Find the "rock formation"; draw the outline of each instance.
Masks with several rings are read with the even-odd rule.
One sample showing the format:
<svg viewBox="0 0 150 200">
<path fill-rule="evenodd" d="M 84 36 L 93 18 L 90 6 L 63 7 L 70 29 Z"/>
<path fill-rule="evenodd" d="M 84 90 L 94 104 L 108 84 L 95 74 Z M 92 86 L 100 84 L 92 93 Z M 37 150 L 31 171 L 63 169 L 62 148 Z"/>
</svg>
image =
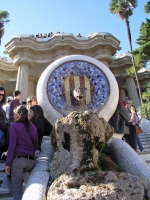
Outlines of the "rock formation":
<svg viewBox="0 0 150 200">
<path fill-rule="evenodd" d="M 54 150 L 54 154 L 52 162 L 50 164 L 50 171 L 53 182 L 51 186 L 48 189 L 47 200 L 102 200 L 106 199 L 110 200 L 114 200 L 118 199 L 123 200 L 146 200 L 146 194 L 148 186 L 147 180 L 143 178 L 138 176 L 125 173 L 118 173 L 118 167 L 108 156 L 103 154 L 103 150 L 107 145 L 107 141 L 111 138 L 113 134 L 113 130 L 111 126 L 102 118 L 98 117 L 97 113 L 87 112 L 89 111 L 81 112 L 76 111 L 71 113 L 67 116 L 56 121 L 55 127 L 51 135 L 51 139 Z M 101 169 L 105 171 L 103 173 Z"/>
<path fill-rule="evenodd" d="M 146 180 L 130 174 L 124 173 L 105 172 L 99 171 L 95 171 L 97 172 L 87 172 L 83 175 L 69 176 L 71 175 L 64 174 L 57 178 L 52 184 L 48 192 L 47 199 L 48 200 L 107 200 L 142 200 L 146 199 L 145 187 L 146 189 L 147 187 L 147 182 Z"/>
<path fill-rule="evenodd" d="M 98 165 L 97 163 L 98 161 L 99 151 L 104 143 L 108 141 L 113 134 L 113 130 L 111 126 L 102 118 L 98 117 L 97 113 L 93 113 L 87 111 L 83 112 L 73 112 L 67 116 L 57 121 L 55 125 L 55 128 L 52 134 L 52 143 L 55 151 L 54 155 L 53 160 L 50 165 L 51 176 L 53 180 L 62 174 L 75 172 L 73 173 L 81 172 L 92 169 L 97 169 Z"/>
</svg>

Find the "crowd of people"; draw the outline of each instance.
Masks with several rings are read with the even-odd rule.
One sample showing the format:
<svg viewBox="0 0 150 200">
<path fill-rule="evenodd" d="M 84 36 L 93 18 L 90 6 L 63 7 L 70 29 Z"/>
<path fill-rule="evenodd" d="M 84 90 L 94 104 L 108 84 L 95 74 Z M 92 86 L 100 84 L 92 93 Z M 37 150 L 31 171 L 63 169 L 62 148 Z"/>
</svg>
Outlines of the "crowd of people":
<svg viewBox="0 0 150 200">
<path fill-rule="evenodd" d="M 39 32 L 36 36 L 36 38 L 48 38 L 53 37 L 54 33 L 53 32 L 49 32 L 47 35 L 46 33 L 44 34 L 41 33 L 40 35 Z M 77 36 L 75 37 L 82 37 L 80 33 L 79 33 L 75 35 Z M 59 32 L 59 31 L 54 34 L 64 34 L 64 32 Z"/>
<path fill-rule="evenodd" d="M 6 156 L 6 160 L 5 169 L 6 175 L 1 186 L 0 190 L 0 194 L 6 193 L 10 193 L 10 189 L 9 185 L 11 180 L 12 191 L 13 191 L 14 200 L 21 200 L 23 192 L 23 181 L 27 176 L 25 174 L 29 173 L 33 167 L 35 160 L 40 154 L 41 148 L 42 139 L 44 135 L 49 135 L 53 128 L 49 121 L 44 117 L 44 113 L 42 109 L 38 104 L 36 96 L 32 96 L 28 97 L 26 101 L 20 102 L 21 96 L 21 92 L 18 90 L 14 91 L 13 96 L 8 96 L 6 100 L 6 92 L 4 88 L 0 86 L 0 155 Z M 125 134 L 123 138 L 136 152 L 137 150 L 137 144 L 141 152 L 145 151 L 142 146 L 140 139 L 138 135 L 136 135 L 136 126 L 139 126 L 143 116 L 139 120 L 136 110 L 135 106 L 131 104 L 132 102 L 129 98 L 128 101 L 123 102 L 119 102 L 116 110 L 108 123 L 114 128 L 114 133 L 124 133 L 124 126 L 128 127 L 129 134 Z M 7 100 L 7 103 L 4 101 Z"/>
<path fill-rule="evenodd" d="M 45 117 L 42 108 L 38 104 L 36 96 L 31 96 L 27 98 L 27 101 L 20 102 L 21 96 L 21 92 L 18 90 L 14 91 L 13 96 L 8 96 L 6 105 L 5 103 L 6 97 L 6 93 L 4 88 L 0 86 L 0 141 L 3 141 L 3 143 L 0 143 L 0 153 L 3 158 L 4 154 L 6 158 L 5 169 L 6 175 L 4 178 L 2 185 L 0 189 L 0 194 L 9 193 L 10 191 L 10 183 L 11 183 L 13 194 L 14 200 L 21 200 L 23 192 L 23 181 L 28 173 L 30 172 L 34 165 L 35 159 L 40 155 L 42 139 L 44 135 L 49 135 L 53 127 Z M 8 143 L 6 142 L 8 139 Z"/>
</svg>

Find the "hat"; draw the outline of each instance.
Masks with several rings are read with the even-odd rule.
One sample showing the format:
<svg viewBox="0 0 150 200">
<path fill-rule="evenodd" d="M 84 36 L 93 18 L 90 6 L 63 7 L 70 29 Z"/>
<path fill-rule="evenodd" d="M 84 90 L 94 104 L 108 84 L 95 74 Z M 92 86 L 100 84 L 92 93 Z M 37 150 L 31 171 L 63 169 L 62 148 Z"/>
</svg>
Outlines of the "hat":
<svg viewBox="0 0 150 200">
<path fill-rule="evenodd" d="M 12 96 L 8 96 L 7 99 L 7 101 L 12 100 L 13 100 L 13 97 Z"/>
</svg>

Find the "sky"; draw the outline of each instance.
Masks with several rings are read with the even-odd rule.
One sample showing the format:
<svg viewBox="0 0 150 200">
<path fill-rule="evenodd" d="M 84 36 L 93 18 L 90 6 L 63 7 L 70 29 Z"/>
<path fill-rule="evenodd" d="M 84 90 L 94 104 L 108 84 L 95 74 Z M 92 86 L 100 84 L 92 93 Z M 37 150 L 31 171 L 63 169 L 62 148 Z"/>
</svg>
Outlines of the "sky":
<svg viewBox="0 0 150 200">
<path fill-rule="evenodd" d="M 2 39 L 0 50 L 0 57 L 7 56 L 3 53 L 5 49 L 5 45 L 13 36 L 23 34 L 34 34 L 41 33 L 43 34 L 51 32 L 56 33 L 57 31 L 74 34 L 81 33 L 82 36 L 88 36 L 92 32 L 106 32 L 110 33 L 120 41 L 121 51 L 116 53 L 127 53 L 130 49 L 127 34 L 126 26 L 125 22 L 121 20 L 117 14 L 110 14 L 109 8 L 110 0 L 46 0 L 0 0 L 0 10 L 7 10 L 10 15 L 10 22 L 5 25 L 5 33 Z M 149 0 L 139 0 L 138 5 L 133 11 L 133 15 L 129 18 L 132 37 L 132 41 L 133 49 L 138 48 L 138 45 L 136 44 L 136 40 L 139 36 L 141 23 L 146 21 L 146 18 L 149 18 L 147 14 L 144 11 L 144 7 Z"/>
</svg>

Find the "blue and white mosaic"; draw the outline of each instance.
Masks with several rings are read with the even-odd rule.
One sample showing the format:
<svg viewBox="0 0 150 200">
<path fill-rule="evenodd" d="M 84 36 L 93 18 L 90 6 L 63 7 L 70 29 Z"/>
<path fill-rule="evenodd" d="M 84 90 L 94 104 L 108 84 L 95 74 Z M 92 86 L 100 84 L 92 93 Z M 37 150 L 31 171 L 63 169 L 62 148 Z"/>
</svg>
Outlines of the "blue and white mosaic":
<svg viewBox="0 0 150 200">
<path fill-rule="evenodd" d="M 110 89 L 109 83 L 107 78 L 103 71 L 99 68 L 93 64 L 85 61 L 80 61 L 74 60 L 76 61 L 70 61 L 63 64 L 54 70 L 49 79 L 47 85 L 47 92 L 49 100 L 55 109 L 59 111 L 61 114 L 66 108 L 66 104 L 65 99 L 62 94 L 62 88 L 64 84 L 65 79 L 70 75 L 75 76 L 81 76 L 85 75 L 90 81 L 94 88 L 94 92 L 93 97 L 91 101 L 87 106 L 87 110 L 94 111 L 96 112 L 102 109 L 102 108 L 106 103 L 109 97 Z M 73 107 L 72 110 L 73 112 Z"/>
</svg>

